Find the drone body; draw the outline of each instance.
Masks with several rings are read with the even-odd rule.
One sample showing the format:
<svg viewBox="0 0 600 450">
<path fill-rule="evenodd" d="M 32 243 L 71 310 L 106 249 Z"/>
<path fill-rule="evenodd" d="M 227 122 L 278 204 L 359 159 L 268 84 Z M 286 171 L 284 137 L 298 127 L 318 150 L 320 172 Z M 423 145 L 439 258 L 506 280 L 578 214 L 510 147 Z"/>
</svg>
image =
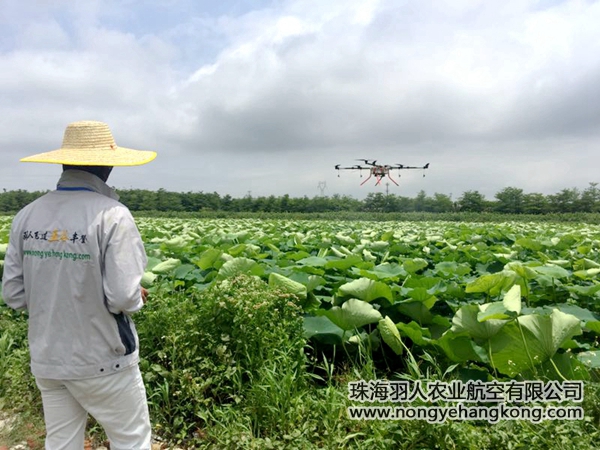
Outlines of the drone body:
<svg viewBox="0 0 600 450">
<path fill-rule="evenodd" d="M 400 186 L 390 175 L 390 171 L 395 170 L 416 169 L 420 169 L 424 170 L 429 168 L 429 162 L 423 166 L 407 166 L 402 164 L 390 165 L 380 165 L 376 164 L 377 160 L 358 159 L 359 161 L 363 161 L 365 165 L 356 165 L 348 167 L 341 167 L 340 163 L 334 167 L 338 172 L 338 178 L 339 176 L 339 170 L 369 170 L 369 177 L 361 183 L 361 186 L 365 184 L 371 177 L 375 177 L 377 181 L 375 184 L 376 186 L 380 184 L 382 179 L 387 176 L 395 185 Z"/>
</svg>

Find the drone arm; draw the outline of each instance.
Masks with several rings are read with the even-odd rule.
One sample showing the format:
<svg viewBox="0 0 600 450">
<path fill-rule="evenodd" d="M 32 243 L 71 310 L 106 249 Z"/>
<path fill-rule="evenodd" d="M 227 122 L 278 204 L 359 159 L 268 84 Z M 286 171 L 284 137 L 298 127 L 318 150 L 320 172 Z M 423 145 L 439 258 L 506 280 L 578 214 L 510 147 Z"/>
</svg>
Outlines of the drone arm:
<svg viewBox="0 0 600 450">
<path fill-rule="evenodd" d="M 335 168 L 337 170 L 365 170 L 370 168 L 368 167 L 364 167 L 359 165 L 347 167 L 341 167 L 338 165 L 336 165 Z"/>
<path fill-rule="evenodd" d="M 391 167 L 390 168 L 391 170 L 396 169 L 394 170 L 413 169 L 428 169 L 429 167 L 429 163 L 428 163 L 423 166 L 411 166 L 399 165 Z"/>
</svg>

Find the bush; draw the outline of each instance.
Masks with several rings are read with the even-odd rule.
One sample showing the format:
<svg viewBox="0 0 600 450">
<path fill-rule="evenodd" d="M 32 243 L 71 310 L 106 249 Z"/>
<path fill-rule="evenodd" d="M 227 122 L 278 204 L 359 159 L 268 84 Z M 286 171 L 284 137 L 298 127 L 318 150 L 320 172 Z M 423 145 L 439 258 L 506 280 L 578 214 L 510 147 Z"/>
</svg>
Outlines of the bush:
<svg viewBox="0 0 600 450">
<path fill-rule="evenodd" d="M 181 441 L 203 434 L 203 429 L 214 420 L 213 411 L 216 406 L 235 405 L 248 420 L 248 426 L 256 437 L 273 432 L 285 433 L 290 400 L 306 385 L 305 358 L 301 309 L 297 306 L 295 297 L 272 289 L 265 283 L 257 278 L 242 276 L 220 282 L 203 292 L 168 292 L 163 296 L 159 286 L 141 314 L 136 317 L 142 360 L 141 365 L 148 391 L 148 395 L 154 421 L 166 437 Z"/>
<path fill-rule="evenodd" d="M 4 406 L 12 410 L 20 411 L 27 410 L 34 410 L 41 411 L 41 396 L 30 371 L 30 357 L 27 336 L 27 313 L 17 312 L 0 303 L 0 410 Z"/>
</svg>

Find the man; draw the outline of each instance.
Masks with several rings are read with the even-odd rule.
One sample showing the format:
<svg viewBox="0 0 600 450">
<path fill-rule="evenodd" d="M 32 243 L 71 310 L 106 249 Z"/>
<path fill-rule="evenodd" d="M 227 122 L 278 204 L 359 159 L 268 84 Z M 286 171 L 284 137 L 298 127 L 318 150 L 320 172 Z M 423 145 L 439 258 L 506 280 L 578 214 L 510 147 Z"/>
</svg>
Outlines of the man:
<svg viewBox="0 0 600 450">
<path fill-rule="evenodd" d="M 29 317 L 29 340 L 32 373 L 41 392 L 46 426 L 46 450 L 79 450 L 83 448 L 87 413 L 91 414 L 103 427 L 111 443 L 111 449 L 151 449 L 151 431 L 145 390 L 138 365 L 138 337 L 130 315 L 142 308 L 147 292 L 139 286 L 147 260 L 140 234 L 128 209 L 118 201 L 118 196 L 106 183 L 113 166 L 130 166 L 148 163 L 156 157 L 156 152 L 133 150 L 117 146 L 107 125 L 100 122 L 85 121 L 68 124 L 61 149 L 24 158 L 20 161 L 63 164 L 63 172 L 55 191 L 51 191 L 22 209 L 14 218 L 5 259 L 2 293 L 6 304 L 15 309 L 27 309 Z"/>
</svg>

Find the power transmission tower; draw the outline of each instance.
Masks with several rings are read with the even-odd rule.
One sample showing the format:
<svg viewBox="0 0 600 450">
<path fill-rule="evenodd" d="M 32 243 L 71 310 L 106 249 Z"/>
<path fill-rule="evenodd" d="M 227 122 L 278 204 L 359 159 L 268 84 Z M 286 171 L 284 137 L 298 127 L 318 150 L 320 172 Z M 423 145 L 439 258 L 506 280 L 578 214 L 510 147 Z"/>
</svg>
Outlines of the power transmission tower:
<svg viewBox="0 0 600 450">
<path fill-rule="evenodd" d="M 324 196 L 324 192 L 326 188 L 326 181 L 319 181 L 317 188 L 320 192 L 320 195 L 323 196 Z"/>
</svg>

